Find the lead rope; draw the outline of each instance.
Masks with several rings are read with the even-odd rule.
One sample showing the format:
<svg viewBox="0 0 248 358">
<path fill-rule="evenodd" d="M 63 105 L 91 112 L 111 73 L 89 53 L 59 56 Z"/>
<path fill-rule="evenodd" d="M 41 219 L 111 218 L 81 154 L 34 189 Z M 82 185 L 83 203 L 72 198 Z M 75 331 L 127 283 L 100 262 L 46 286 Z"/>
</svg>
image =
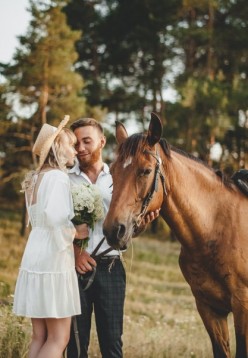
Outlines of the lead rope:
<svg viewBox="0 0 248 358">
<path fill-rule="evenodd" d="M 72 323 L 75 340 L 76 345 L 77 349 L 77 358 L 80 358 L 81 350 L 80 345 L 79 332 L 78 327 L 77 320 L 76 316 L 73 316 L 72 319 Z M 103 237 L 94 250 L 90 256 L 94 259 L 98 259 L 107 253 L 113 250 L 114 249 L 110 247 L 102 252 L 98 255 L 97 254 L 98 251 L 102 245 L 105 239 L 105 237 Z M 89 280 L 85 288 L 84 287 L 84 291 L 91 285 L 94 279 L 95 273 Z M 65 358 L 67 357 L 67 349 L 64 355 Z"/>
<path fill-rule="evenodd" d="M 79 334 L 77 321 L 76 316 L 73 316 L 71 320 L 72 320 L 72 324 L 74 335 L 75 340 L 76 344 L 77 352 L 77 358 L 80 358 L 81 351 L 80 346 Z M 63 353 L 62 357 L 64 358 L 68 358 L 68 348 L 67 346 Z"/>
<path fill-rule="evenodd" d="M 76 346 L 77 348 L 78 358 L 80 358 L 81 351 L 80 346 L 79 334 L 77 320 L 75 315 L 72 319 L 73 328 L 75 337 Z"/>
</svg>

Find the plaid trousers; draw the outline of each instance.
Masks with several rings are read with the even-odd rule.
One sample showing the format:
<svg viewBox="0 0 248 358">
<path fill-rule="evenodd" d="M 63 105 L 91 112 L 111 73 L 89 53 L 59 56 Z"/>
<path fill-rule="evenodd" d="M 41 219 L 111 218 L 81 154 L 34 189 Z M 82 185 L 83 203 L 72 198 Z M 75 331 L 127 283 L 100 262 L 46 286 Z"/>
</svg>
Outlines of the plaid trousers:
<svg viewBox="0 0 248 358">
<path fill-rule="evenodd" d="M 97 264 L 96 274 L 92 285 L 84 292 L 80 287 L 80 279 L 79 285 L 82 314 L 72 318 L 71 335 L 66 354 L 66 358 L 88 358 L 88 348 L 90 340 L 91 320 L 93 310 L 94 310 L 98 339 L 101 352 L 103 358 L 123 358 L 122 349 L 123 318 L 124 310 L 125 290 L 126 286 L 126 274 L 121 260 L 117 259 L 109 269 L 110 262 L 103 260 Z M 77 331 L 75 336 L 75 330 Z"/>
</svg>

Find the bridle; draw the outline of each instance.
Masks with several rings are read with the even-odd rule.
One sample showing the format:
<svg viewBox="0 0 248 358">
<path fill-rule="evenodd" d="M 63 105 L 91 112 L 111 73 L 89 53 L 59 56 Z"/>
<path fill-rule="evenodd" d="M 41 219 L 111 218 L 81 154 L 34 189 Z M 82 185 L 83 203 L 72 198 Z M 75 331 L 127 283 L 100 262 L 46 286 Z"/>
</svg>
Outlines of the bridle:
<svg viewBox="0 0 248 358">
<path fill-rule="evenodd" d="M 141 211 L 134 225 L 136 229 L 139 227 L 146 213 L 148 207 L 154 195 L 154 193 L 158 191 L 158 184 L 159 178 L 161 179 L 163 190 L 164 195 L 167 195 L 165 176 L 162 172 L 160 166 L 161 168 L 162 161 L 157 151 L 155 152 L 146 149 L 142 152 L 149 154 L 155 158 L 156 162 L 155 168 L 154 177 L 150 190 L 145 197 L 142 204 Z"/>
</svg>

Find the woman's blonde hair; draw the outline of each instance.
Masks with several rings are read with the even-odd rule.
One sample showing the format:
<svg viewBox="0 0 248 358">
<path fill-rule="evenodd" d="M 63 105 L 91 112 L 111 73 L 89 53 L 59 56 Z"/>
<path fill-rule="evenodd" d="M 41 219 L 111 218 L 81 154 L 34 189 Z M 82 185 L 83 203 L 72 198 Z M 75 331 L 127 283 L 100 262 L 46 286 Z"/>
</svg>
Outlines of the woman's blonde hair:
<svg viewBox="0 0 248 358">
<path fill-rule="evenodd" d="M 63 128 L 60 133 L 56 137 L 50 150 L 44 163 L 44 165 L 48 165 L 52 168 L 57 168 L 63 171 L 66 171 L 67 158 L 62 145 L 62 136 L 67 135 L 69 139 L 71 145 L 75 145 L 77 140 L 76 136 L 75 135 L 71 130 L 67 128 Z M 41 169 L 29 171 L 26 175 L 22 183 L 21 182 L 22 190 L 23 191 L 25 191 L 31 187 L 34 181 L 33 179 L 35 174 L 40 174 L 38 173 L 42 171 L 42 167 Z"/>
<path fill-rule="evenodd" d="M 67 128 L 63 128 L 56 138 L 55 139 L 53 143 L 53 145 L 49 152 L 44 164 L 47 164 L 53 168 L 58 168 L 64 171 L 66 170 L 67 158 L 65 153 L 64 152 L 63 147 L 61 144 L 61 139 L 65 133 L 68 137 L 71 145 L 75 145 L 77 140 L 75 135 L 71 130 Z"/>
</svg>

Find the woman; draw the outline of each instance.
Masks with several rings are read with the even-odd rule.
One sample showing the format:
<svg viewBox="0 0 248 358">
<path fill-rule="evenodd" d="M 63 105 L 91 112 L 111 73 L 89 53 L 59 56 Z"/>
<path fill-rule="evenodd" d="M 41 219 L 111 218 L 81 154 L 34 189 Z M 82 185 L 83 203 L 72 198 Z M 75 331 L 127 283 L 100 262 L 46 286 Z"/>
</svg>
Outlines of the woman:
<svg viewBox="0 0 248 358">
<path fill-rule="evenodd" d="M 86 225 L 81 226 L 80 231 L 76 230 L 71 221 L 74 216 L 69 178 L 67 174 L 67 166 L 73 166 L 76 153 L 74 146 L 76 142 L 76 137 L 70 130 L 64 127 L 70 119 L 67 115 L 57 128 L 47 124 L 43 124 L 32 151 L 39 156 L 39 165 L 37 169 L 27 175 L 22 185 L 25 193 L 27 210 L 32 227 L 23 256 L 15 290 L 13 310 L 15 314 L 32 318 L 33 335 L 29 351 L 29 358 L 60 358 L 69 340 L 71 316 L 81 314 L 78 284 L 75 269 L 73 242 L 74 238 L 87 238 L 88 230 Z"/>
</svg>

